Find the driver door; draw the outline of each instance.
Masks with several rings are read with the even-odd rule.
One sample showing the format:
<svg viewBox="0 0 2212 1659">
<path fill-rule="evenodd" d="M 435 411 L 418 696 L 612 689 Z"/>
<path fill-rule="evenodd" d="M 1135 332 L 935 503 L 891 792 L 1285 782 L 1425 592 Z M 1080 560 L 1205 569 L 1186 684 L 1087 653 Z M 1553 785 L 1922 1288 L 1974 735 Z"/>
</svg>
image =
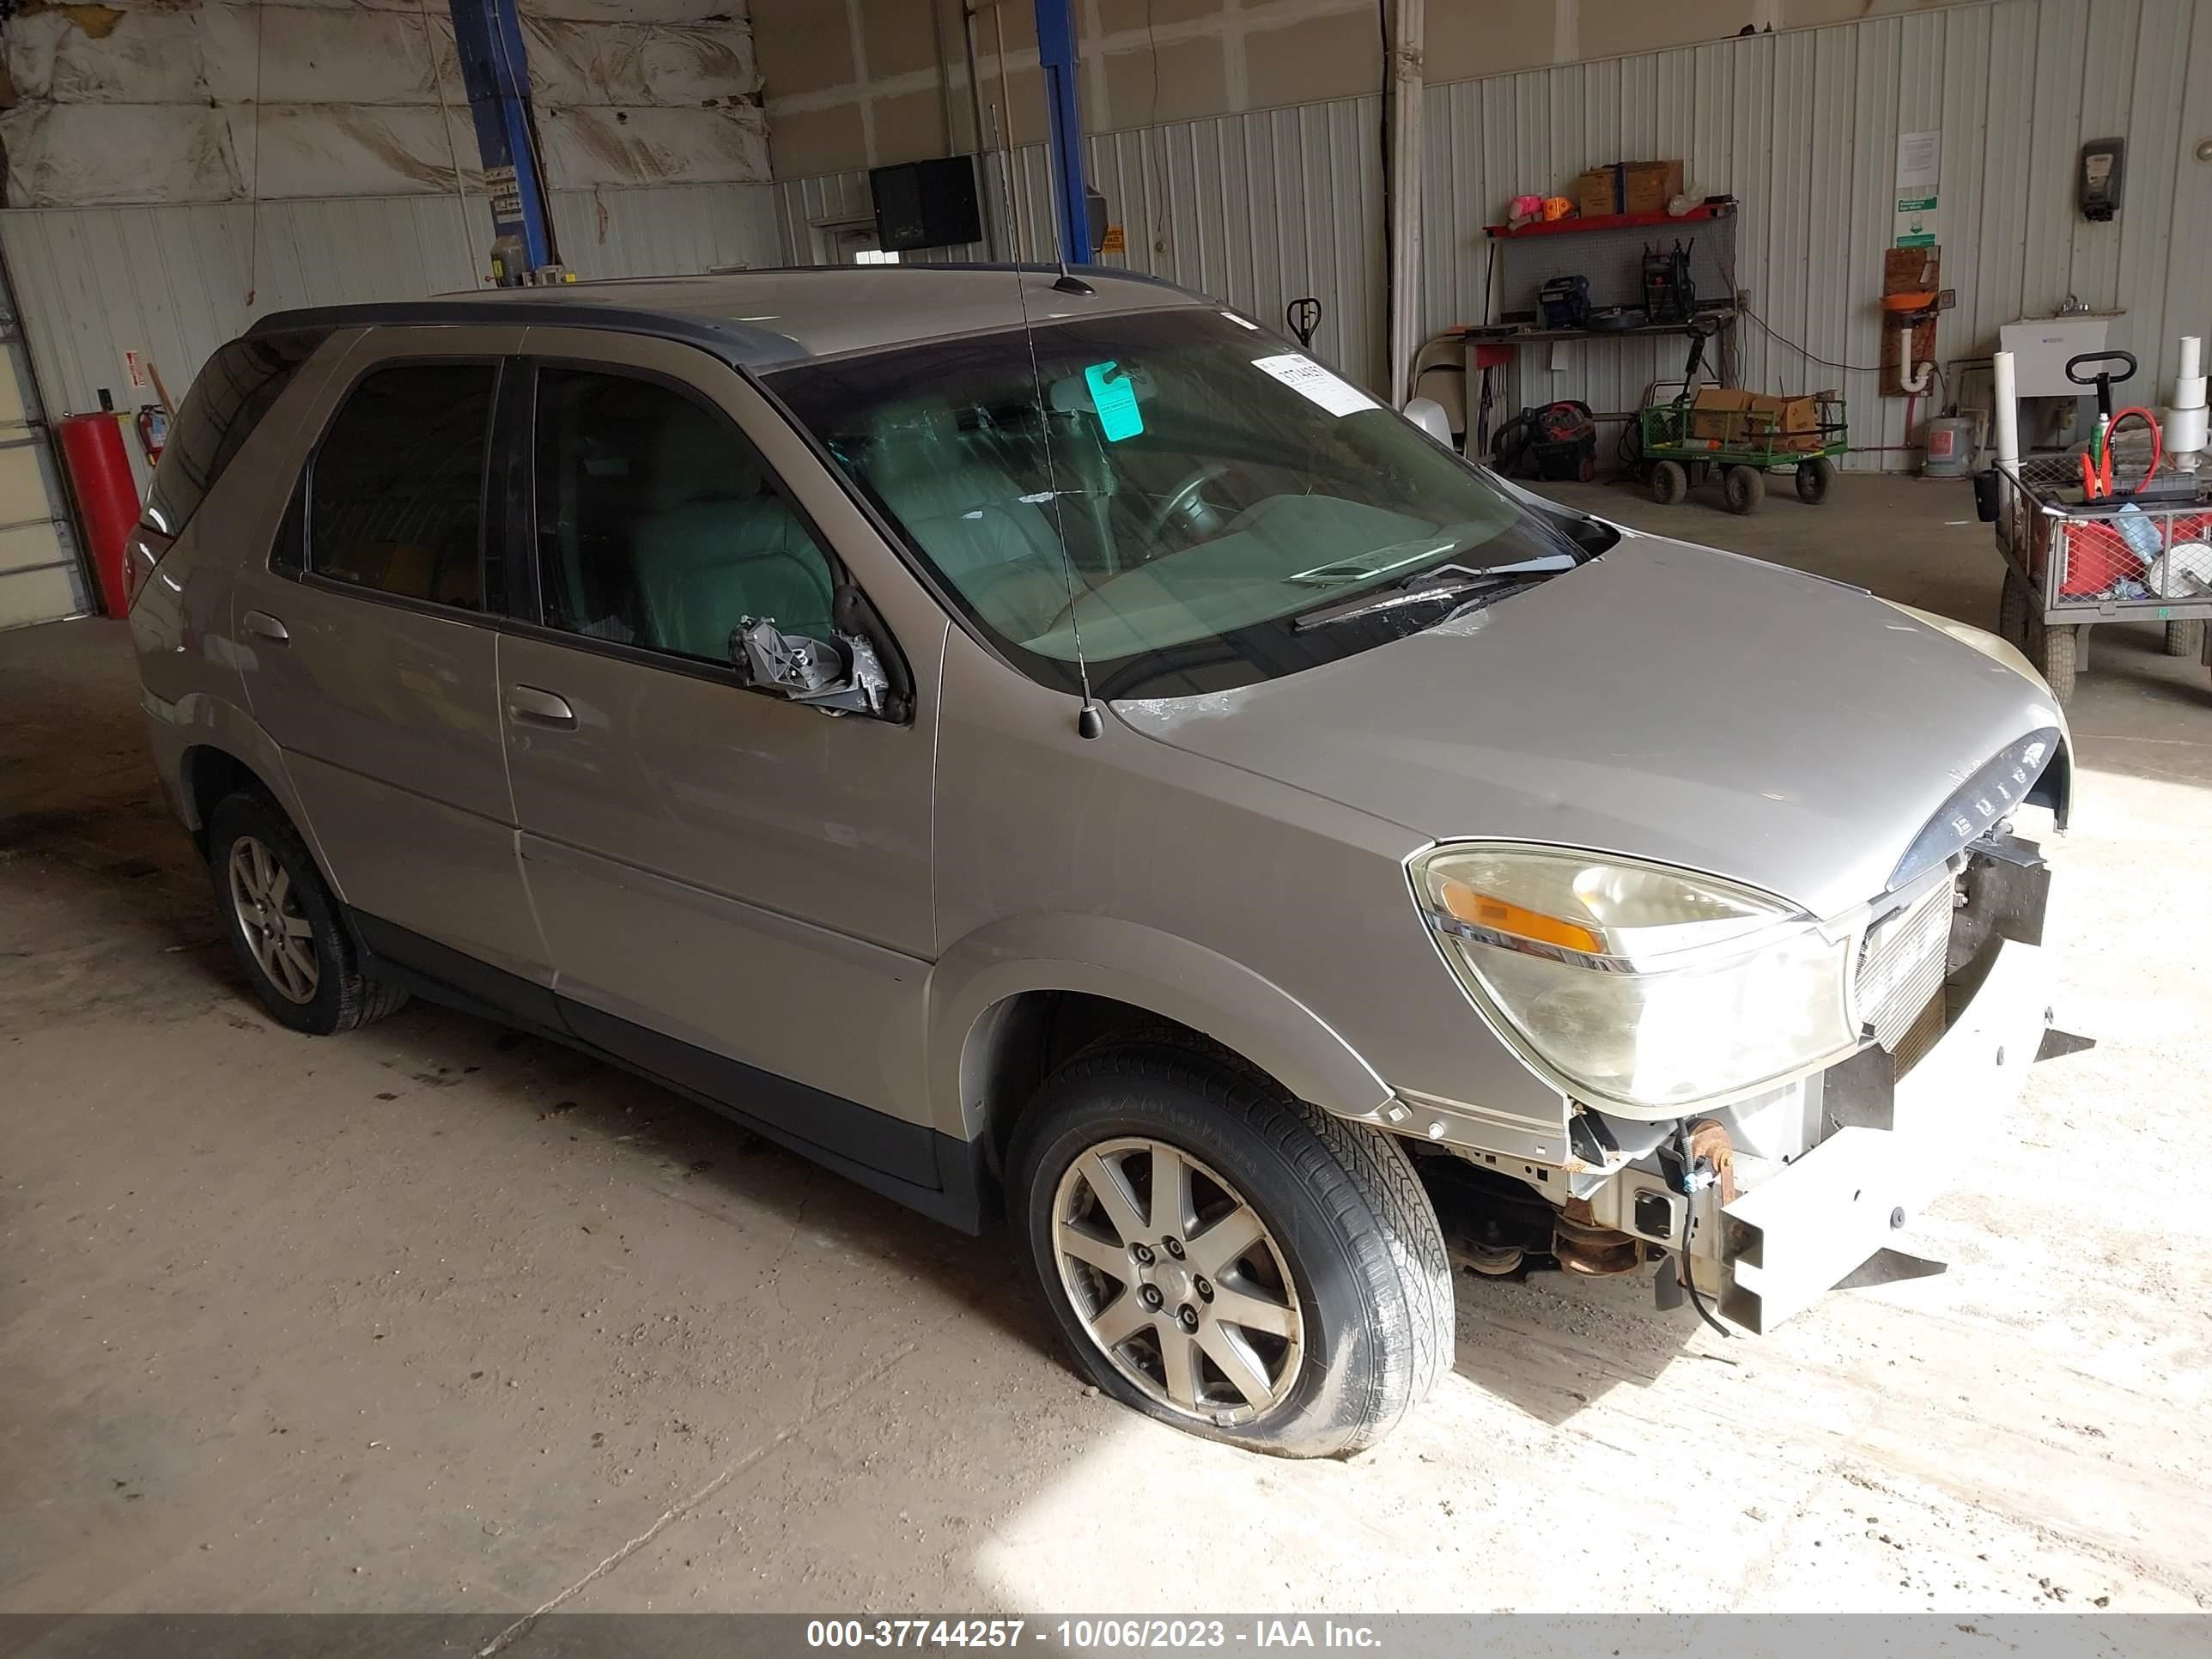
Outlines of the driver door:
<svg viewBox="0 0 2212 1659">
<path fill-rule="evenodd" d="M 783 633 L 830 638 L 834 593 L 852 578 L 818 525 L 849 503 L 819 465 L 793 490 L 762 452 L 797 440 L 738 374 L 692 347 L 638 337 L 533 330 L 530 361 L 531 576 L 517 624 L 500 639 L 501 710 L 528 890 L 546 934 L 562 1015 L 581 1038 L 868 1169 L 937 1184 L 922 1090 L 922 987 L 933 949 L 930 843 L 933 688 L 917 680 L 913 711 L 899 720 L 830 714 L 742 684 L 730 660 L 730 635 L 744 618 L 772 617 Z M 942 635 L 899 641 L 918 670 L 934 667 Z"/>
</svg>

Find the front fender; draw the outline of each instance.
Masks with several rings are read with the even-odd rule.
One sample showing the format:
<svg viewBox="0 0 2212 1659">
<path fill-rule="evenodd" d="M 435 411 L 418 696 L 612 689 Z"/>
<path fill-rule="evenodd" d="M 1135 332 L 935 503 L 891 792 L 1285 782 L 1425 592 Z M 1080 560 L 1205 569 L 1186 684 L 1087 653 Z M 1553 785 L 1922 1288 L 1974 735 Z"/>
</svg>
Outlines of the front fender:
<svg viewBox="0 0 2212 1659">
<path fill-rule="evenodd" d="M 1208 948 L 1139 923 L 1091 915 L 1050 914 L 1007 919 L 988 925 L 954 944 L 932 969 L 928 990 L 930 1097 L 933 1121 L 944 1133 L 970 1139 L 981 1130 L 980 1079 L 969 1075 L 969 1048 L 993 1006 L 1026 991 L 1068 991 L 1116 999 L 1201 1031 L 1265 1071 L 1297 1097 L 1343 1116 L 1370 1114 L 1392 1097 L 1389 1087 L 1358 1053 L 1321 1017 L 1271 981 Z"/>
</svg>

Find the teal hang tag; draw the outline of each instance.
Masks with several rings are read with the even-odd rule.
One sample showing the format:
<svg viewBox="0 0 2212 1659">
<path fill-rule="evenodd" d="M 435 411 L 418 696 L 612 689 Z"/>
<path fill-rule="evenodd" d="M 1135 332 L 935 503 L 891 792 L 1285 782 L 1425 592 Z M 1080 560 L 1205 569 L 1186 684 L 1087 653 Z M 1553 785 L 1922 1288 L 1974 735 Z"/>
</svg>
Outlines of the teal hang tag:
<svg viewBox="0 0 2212 1659">
<path fill-rule="evenodd" d="M 1111 379 L 1119 365 L 1114 361 L 1088 366 L 1084 373 L 1104 435 L 1109 441 L 1117 441 L 1142 434 L 1144 426 L 1133 380 L 1126 373 Z"/>
</svg>

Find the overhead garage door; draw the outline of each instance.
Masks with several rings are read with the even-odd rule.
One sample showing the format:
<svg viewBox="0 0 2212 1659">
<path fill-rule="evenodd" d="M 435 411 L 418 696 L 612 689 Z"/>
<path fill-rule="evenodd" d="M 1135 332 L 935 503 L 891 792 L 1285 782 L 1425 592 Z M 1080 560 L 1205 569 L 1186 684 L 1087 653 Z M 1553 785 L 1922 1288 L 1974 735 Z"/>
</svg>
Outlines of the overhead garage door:
<svg viewBox="0 0 2212 1659">
<path fill-rule="evenodd" d="M 84 613 L 89 609 L 82 568 L 54 453 L 52 436 L 38 400 L 12 295 L 0 283 L 0 629 Z"/>
</svg>

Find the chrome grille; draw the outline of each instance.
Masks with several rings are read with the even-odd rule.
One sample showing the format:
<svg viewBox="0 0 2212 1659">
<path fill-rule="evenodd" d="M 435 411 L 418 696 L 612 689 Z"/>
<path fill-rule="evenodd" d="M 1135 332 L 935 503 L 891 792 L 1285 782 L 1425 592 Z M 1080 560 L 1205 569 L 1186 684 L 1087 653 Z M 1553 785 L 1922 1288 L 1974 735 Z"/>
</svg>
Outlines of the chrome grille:
<svg viewBox="0 0 2212 1659">
<path fill-rule="evenodd" d="M 1877 924 L 1865 936 L 1854 983 L 1854 1005 L 1883 1049 L 1893 1052 L 1942 987 L 1953 906 L 1951 884 L 1940 883 L 1907 909 Z"/>
</svg>

